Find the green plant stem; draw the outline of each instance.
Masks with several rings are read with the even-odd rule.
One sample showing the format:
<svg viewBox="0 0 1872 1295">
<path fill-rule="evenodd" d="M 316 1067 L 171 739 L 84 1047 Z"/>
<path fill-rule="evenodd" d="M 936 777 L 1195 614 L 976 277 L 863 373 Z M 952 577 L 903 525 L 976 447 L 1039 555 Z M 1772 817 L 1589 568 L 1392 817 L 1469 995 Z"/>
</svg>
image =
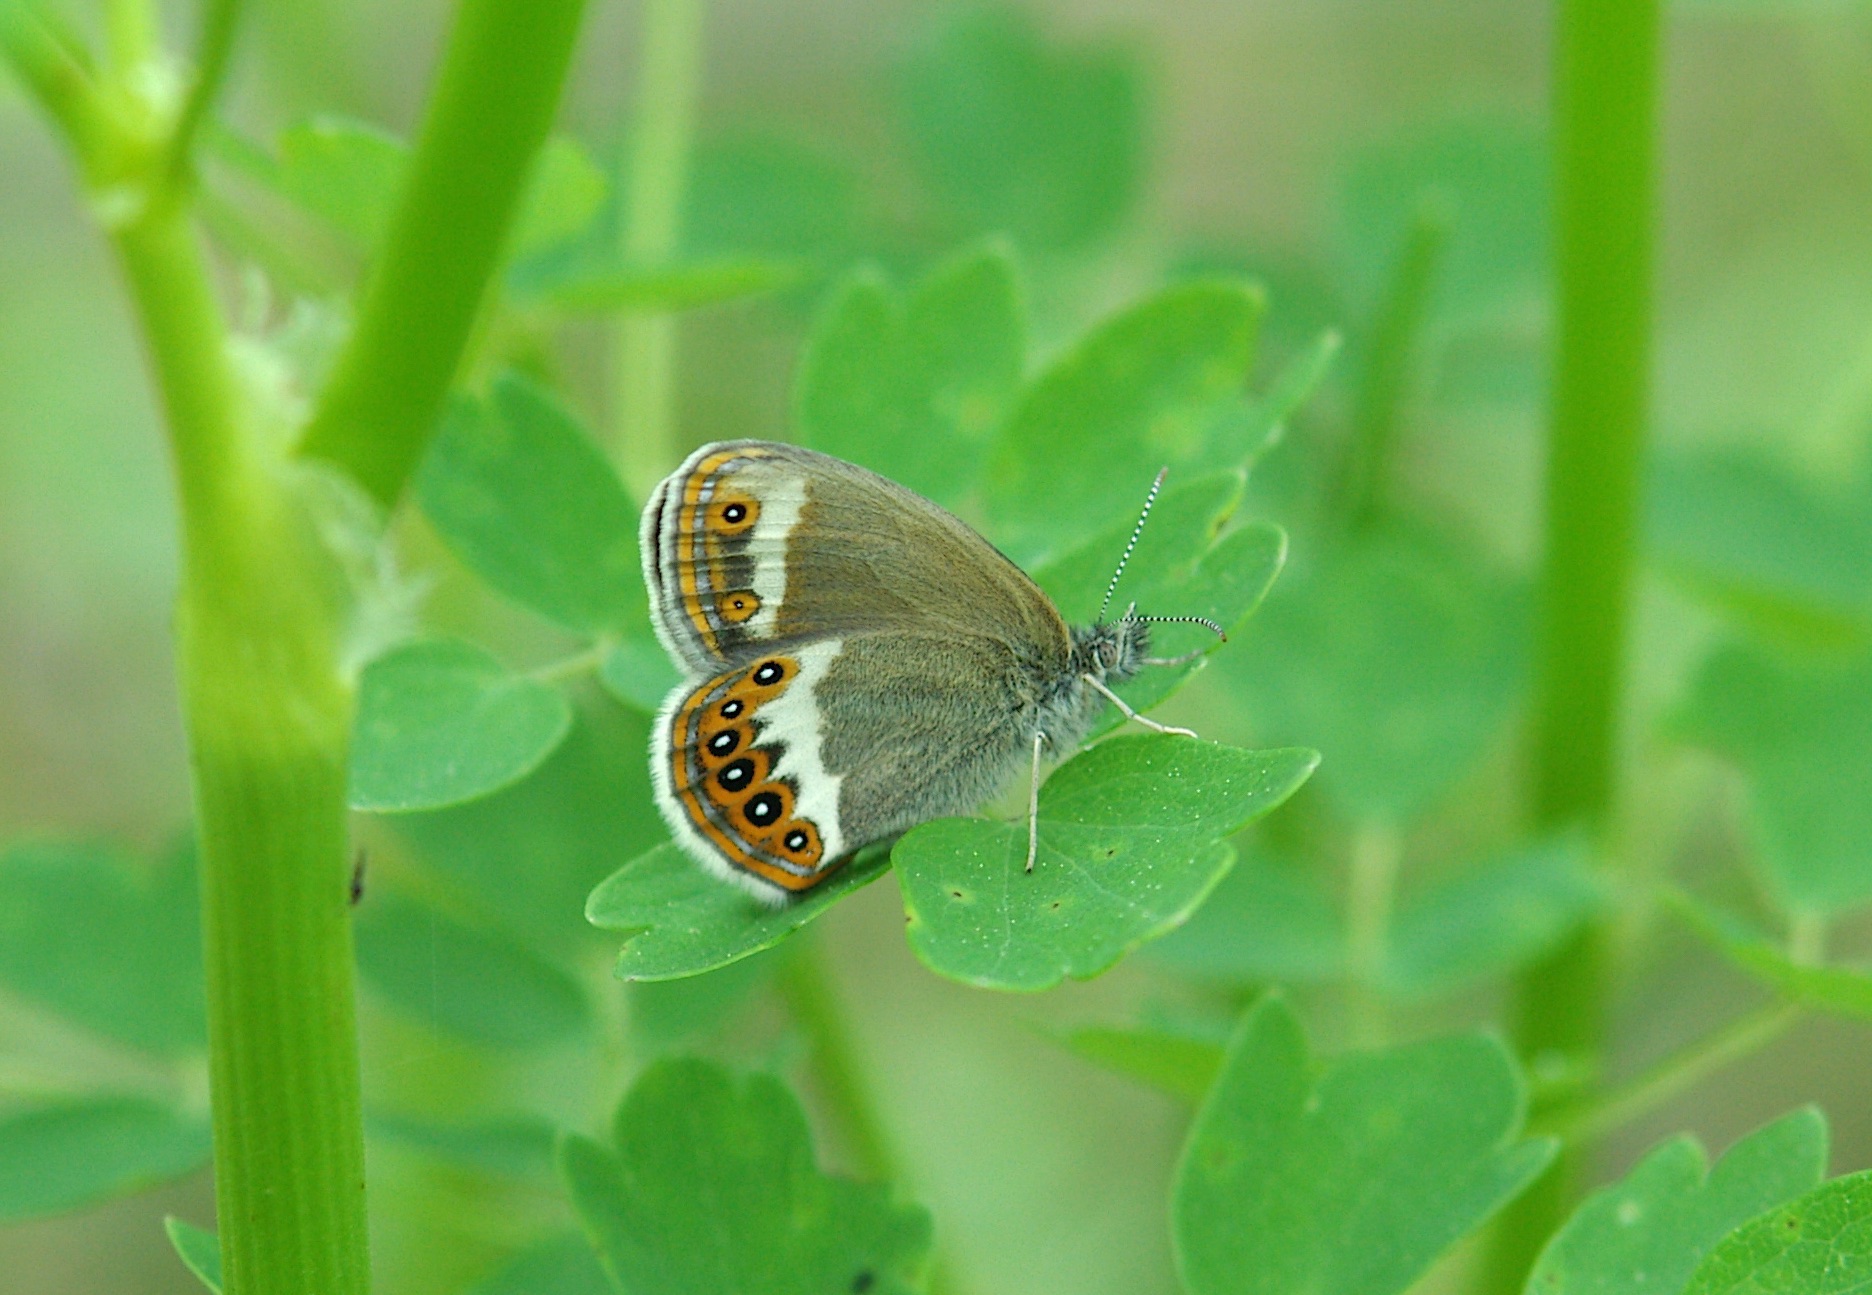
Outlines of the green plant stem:
<svg viewBox="0 0 1872 1295">
<path fill-rule="evenodd" d="M 1619 750 L 1619 726 L 1651 356 L 1651 290 L 1661 6 L 1658 0 L 1563 0 L 1557 13 L 1555 130 L 1557 319 L 1546 494 L 1546 549 L 1541 584 L 1542 622 L 1534 712 L 1533 809 L 1543 830 L 1583 824 L 1604 839 L 1612 809 Z M 1610 932 L 1601 926 L 1590 929 L 1525 976 L 1519 986 L 1515 1042 L 1533 1065 L 1596 1073 L 1609 979 Z M 1500 1219 L 1492 1232 L 1483 1289 L 1504 1294 L 1519 1291 L 1535 1255 L 1565 1215 L 1578 1158 L 1570 1153 Z"/>
<path fill-rule="evenodd" d="M 806 1038 L 814 1081 L 824 1102 L 839 1116 L 856 1170 L 866 1178 L 899 1185 L 903 1184 L 902 1166 L 864 1079 L 845 1012 L 836 991 L 816 932 L 805 932 L 795 938 L 778 980 L 791 1018 Z M 939 1249 L 932 1255 L 927 1289 L 930 1295 L 957 1295 L 959 1288 L 952 1268 Z"/>
<path fill-rule="evenodd" d="M 626 265 L 655 265 L 669 261 L 677 251 L 701 68 L 704 7 L 700 0 L 643 0 L 638 84 L 630 121 L 624 191 L 619 206 L 619 248 Z M 632 315 L 618 321 L 613 374 L 613 439 L 623 476 L 638 498 L 646 498 L 676 457 L 674 406 L 676 393 L 677 322 L 667 315 Z"/>
<path fill-rule="evenodd" d="M 1381 989 L 1403 841 L 1392 824 L 1375 822 L 1362 825 L 1354 835 L 1347 893 L 1347 944 L 1353 984 L 1352 1037 L 1360 1046 L 1380 1046 L 1387 1033 L 1386 1003 Z"/>
<path fill-rule="evenodd" d="M 578 31 L 584 0 L 461 0 L 410 166 L 404 191 L 362 299 L 355 325 L 304 437 L 303 452 L 340 465 L 385 507 L 396 500 L 428 444 L 496 268 L 533 159 L 550 128 Z"/>
<path fill-rule="evenodd" d="M 146 338 L 169 426 L 183 519 L 183 576 L 178 618 L 178 659 L 200 845 L 218 1219 L 228 1289 L 247 1295 L 362 1295 L 369 1281 L 350 914 L 347 899 L 346 755 L 353 696 L 338 661 L 343 589 L 283 464 L 268 461 L 230 364 L 226 333 L 204 256 L 181 210 L 159 200 L 113 237 Z"/>
<path fill-rule="evenodd" d="M 1368 527 L 1383 511 L 1393 462 L 1399 418 L 1406 398 L 1431 295 L 1448 239 L 1451 218 L 1441 196 L 1430 192 L 1417 202 L 1397 263 L 1374 321 L 1359 381 L 1353 415 L 1353 435 L 1345 509 L 1349 524 L 1355 528 Z"/>
<path fill-rule="evenodd" d="M 1535 1121 L 1529 1133 L 1560 1136 L 1571 1142 L 1590 1141 L 1651 1111 L 1700 1081 L 1750 1055 L 1777 1038 L 1805 1015 L 1806 1008 L 1796 1003 L 1774 1001 L 1693 1042 L 1619 1088 L 1588 1104 Z"/>
</svg>

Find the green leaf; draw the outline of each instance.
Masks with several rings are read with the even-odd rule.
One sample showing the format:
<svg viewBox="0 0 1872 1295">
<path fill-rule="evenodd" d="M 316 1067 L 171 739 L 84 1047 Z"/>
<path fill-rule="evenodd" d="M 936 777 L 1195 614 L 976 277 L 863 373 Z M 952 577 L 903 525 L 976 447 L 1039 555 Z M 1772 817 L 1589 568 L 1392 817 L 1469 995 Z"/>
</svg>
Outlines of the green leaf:
<svg viewBox="0 0 1872 1295">
<path fill-rule="evenodd" d="M 672 662 L 666 649 L 654 638 L 634 637 L 620 641 L 605 657 L 600 666 L 599 677 L 608 691 L 619 700 L 646 714 L 656 714 L 673 689 L 683 680 L 682 674 Z"/>
<path fill-rule="evenodd" d="M 335 116 L 321 116 L 283 131 L 278 140 L 274 182 L 281 193 L 346 235 L 359 252 L 372 252 L 381 240 L 400 191 L 409 152 L 402 139 L 362 121 Z"/>
<path fill-rule="evenodd" d="M 373 255 L 385 233 L 408 167 L 410 149 L 401 138 L 365 122 L 327 114 L 288 129 L 278 138 L 278 162 L 271 166 L 249 155 L 242 159 L 243 169 L 344 234 L 358 252 Z M 563 137 L 553 137 L 541 148 L 523 198 L 510 246 L 514 255 L 524 257 L 567 240 L 588 226 L 604 201 L 604 177 L 580 144 Z"/>
<path fill-rule="evenodd" d="M 456 556 L 494 588 L 565 627 L 594 635 L 639 632 L 647 623 L 647 601 L 641 579 L 636 532 L 638 512 L 609 464 L 575 419 L 544 390 L 515 373 L 496 378 L 489 406 L 462 399 L 452 407 L 419 472 L 417 490 L 423 509 Z"/>
<path fill-rule="evenodd" d="M 1518 119 L 1472 116 L 1431 124 L 1368 147 L 1354 156 L 1343 181 L 1339 259 L 1363 296 L 1372 300 L 1392 270 L 1408 226 L 1427 197 L 1446 213 L 1450 227 L 1437 293 L 1443 313 L 1474 314 L 1501 308 L 1540 290 L 1549 255 L 1549 149 L 1539 130 Z"/>
<path fill-rule="evenodd" d="M 1383 981 L 1387 990 L 1421 998 L 1445 992 L 1529 965 L 1557 948 L 1604 903 L 1603 889 L 1592 871 L 1589 852 L 1583 839 L 1567 837 L 1516 848 L 1412 897 L 1399 908 L 1387 942 Z"/>
<path fill-rule="evenodd" d="M 766 904 L 739 887 L 711 875 L 674 844 L 666 843 L 631 861 L 592 890 L 585 912 L 592 925 L 626 935 L 614 972 L 624 980 L 669 980 L 714 970 L 778 944 L 845 895 L 876 880 L 887 865 L 883 852 L 858 856 L 834 876 L 783 907 Z"/>
<path fill-rule="evenodd" d="M 931 499 L 950 504 L 972 489 L 991 437 L 998 432 L 1019 389 L 1025 356 L 1024 318 L 1012 261 L 1006 250 L 991 246 L 964 252 L 928 274 L 904 300 L 875 275 L 862 273 L 843 284 L 822 316 L 803 354 L 796 392 L 795 420 L 805 444 L 866 466 Z"/>
<path fill-rule="evenodd" d="M 373 661 L 362 674 L 351 759 L 349 800 L 354 809 L 389 812 L 437 808 L 487 795 L 531 773 L 563 739 L 571 726 L 571 707 L 556 687 L 507 671 L 491 653 L 457 640 L 430 640 L 401 646 Z"/>
<path fill-rule="evenodd" d="M 573 1136 L 561 1144 L 560 1165 L 575 1207 L 614 1281 L 622 1290 L 663 1295 L 803 1295 L 855 1291 L 902 1295 L 918 1290 L 930 1240 L 930 1221 L 923 1209 L 893 1202 L 887 1188 L 826 1175 L 816 1168 L 804 1114 L 784 1085 L 767 1074 L 737 1077 L 706 1061 L 685 1059 L 656 1062 L 636 1081 L 616 1115 L 612 1146 Z"/>
<path fill-rule="evenodd" d="M 1556 1149 L 1550 1141 L 1517 1141 L 1525 1104 L 1519 1076 L 1502 1045 L 1484 1036 L 1457 1036 L 1321 1063 L 1311 1057 L 1301 1025 L 1283 1000 L 1268 996 L 1249 1012 L 1230 1047 L 1223 1071 L 1196 1117 L 1181 1159 L 1173 1198 L 1173 1236 L 1180 1271 L 1189 1295 L 1285 1295 L 1300 1290 L 1322 1295 L 1394 1295 L 1409 1288 L 1435 1260 L 1527 1187 L 1547 1165 Z"/>
<path fill-rule="evenodd" d="M 1346 973 L 1346 943 L 1341 914 L 1332 897 L 1300 866 L 1253 851 L 1245 854 L 1188 922 L 1148 950 L 1152 960 L 1176 971 L 1210 981 L 1304 984 L 1337 981 Z"/>
<path fill-rule="evenodd" d="M 1072 1052 L 1109 1070 L 1137 1080 L 1194 1105 L 1202 1100 L 1223 1065 L 1224 1049 L 1218 1043 L 1163 1031 L 1138 1028 L 1085 1027 L 1067 1032 L 1062 1041 Z"/>
<path fill-rule="evenodd" d="M 367 1115 L 366 1131 L 377 1140 L 473 1171 L 511 1177 L 541 1177 L 551 1175 L 557 1128 L 542 1119 L 521 1115 L 491 1118 L 471 1122 L 441 1123 L 421 1118 L 379 1113 Z"/>
<path fill-rule="evenodd" d="M 849 261 L 856 234 L 860 197 L 859 183 L 848 161 L 800 141 L 768 133 L 743 132 L 702 139 L 693 157 L 684 209 L 682 241 L 684 257 L 700 260 L 749 256 L 822 266 Z"/>
<path fill-rule="evenodd" d="M 513 257 L 525 257 L 569 240 L 589 226 L 603 204 L 606 192 L 605 176 L 580 143 L 562 136 L 549 137 L 537 156 L 517 217 L 511 243 Z"/>
<path fill-rule="evenodd" d="M 1833 1180 L 1788 1204 L 1749 1222 L 1723 1240 L 1696 1270 L 1685 1295 L 1861 1295 L 1872 1270 L 1872 1170 Z"/>
<path fill-rule="evenodd" d="M 1143 79 L 1131 49 L 1121 46 L 1047 46 L 1025 12 L 1011 7 L 959 12 L 905 64 L 902 81 L 904 119 L 931 187 L 970 228 L 1006 232 L 1036 248 L 1074 249 L 1109 235 L 1134 206 L 1143 172 Z"/>
<path fill-rule="evenodd" d="M 602 701 L 582 712 L 565 742 L 534 775 L 490 797 L 438 811 L 400 815 L 388 821 L 480 924 L 513 932 L 539 953 L 555 960 L 584 955 L 599 940 L 583 917 L 586 898 L 596 884 L 626 861 L 668 836 L 654 805 L 647 764 L 648 726 L 643 716 Z"/>
<path fill-rule="evenodd" d="M 574 1037 L 590 1025 L 589 1008 L 579 983 L 514 940 L 492 931 L 470 927 L 430 907 L 393 894 L 376 895 L 361 911 L 357 924 L 357 950 L 360 970 L 367 983 L 400 1011 L 433 1027 L 483 1045 L 514 1048 L 539 1047 Z"/>
<path fill-rule="evenodd" d="M 189 1174 L 207 1162 L 212 1148 L 207 1123 L 165 1104 L 130 1096 L 99 1096 L 47 1102 L 13 1112 L 0 1121 L 0 1221 L 12 1221 L 76 1209 Z"/>
<path fill-rule="evenodd" d="M 1028 840 L 1027 823 L 953 818 L 922 824 L 903 837 L 893 851 L 914 951 L 931 970 L 966 983 L 1007 990 L 1036 990 L 1103 972 L 1134 948 L 1171 930 L 1189 916 L 1228 871 L 1234 856 L 1222 839 L 1284 801 L 1309 776 L 1317 757 L 1304 750 L 1247 751 L 1168 735 L 1120 737 L 1095 746 L 1055 771 L 1040 790 L 1038 855 L 1033 874 L 1023 872 Z"/>
<path fill-rule="evenodd" d="M 1307 741 L 1323 753 L 1320 789 L 1351 819 L 1407 823 L 1467 772 L 1503 728 L 1525 672 L 1525 608 L 1519 595 L 1459 553 L 1416 536 L 1382 531 L 1337 553 L 1300 580 L 1284 581 L 1257 616 L 1252 634 L 1218 659 L 1261 736 L 1276 742 Z"/>
<path fill-rule="evenodd" d="M 1691 927 L 1735 966 L 1752 977 L 1790 997 L 1838 1013 L 1872 1019 L 1872 972 L 1837 966 L 1817 966 L 1795 962 L 1778 943 L 1743 920 L 1681 892 L 1671 891 L 1666 896 Z"/>
<path fill-rule="evenodd" d="M 1625 1179 L 1588 1197 L 1543 1251 L 1527 1284 L 1527 1295 L 1621 1295 L 1633 1291 L 1680 1295 L 1702 1260 L 1733 1228 L 1818 1185 L 1826 1175 L 1827 1124 L 1819 1111 L 1807 1107 L 1766 1126 L 1734 1145 L 1712 1169 L 1701 1144 L 1689 1134 L 1673 1138 L 1649 1153 Z"/>
<path fill-rule="evenodd" d="M 567 315 L 674 313 L 765 294 L 790 286 L 800 278 L 803 269 L 798 263 L 742 256 L 654 265 L 632 264 L 605 257 L 579 256 L 536 260 L 516 266 L 508 281 L 509 292 L 523 303 L 538 304 Z"/>
<path fill-rule="evenodd" d="M 1780 903 L 1790 910 L 1824 915 L 1841 913 L 1872 901 L 1872 799 L 1864 791 L 1872 782 L 1872 653 L 1845 662 L 1808 665 L 1775 660 L 1745 648 L 1720 649 L 1702 668 L 1675 722 L 1679 733 L 1734 760 L 1748 774 L 1752 831 L 1758 863 Z"/>
<path fill-rule="evenodd" d="M 1010 419 L 987 476 L 990 511 L 1020 558 L 1063 553 L 1118 519 L 1133 517 L 1158 469 L 1195 459 L 1209 445 L 1214 425 L 1241 393 L 1253 358 L 1263 301 L 1252 289 L 1230 282 L 1190 282 L 1171 287 L 1107 321 L 1049 366 L 1026 390 Z"/>
<path fill-rule="evenodd" d="M 110 845 L 44 842 L 17 844 L 0 853 L 0 984 L 83 1027 L 143 1050 L 169 1055 L 201 1051 L 207 1040 L 199 914 L 193 853 L 179 849 L 152 865 L 132 859 Z"/>
<path fill-rule="evenodd" d="M 1729 450 L 1663 456 L 1651 469 L 1646 528 L 1654 562 L 1678 582 L 1765 635 L 1784 640 L 1792 629 L 1806 639 L 1835 640 L 1872 634 L 1872 509 L 1843 490 L 1827 493 L 1761 453 Z"/>
<path fill-rule="evenodd" d="M 194 1276 L 214 1295 L 220 1295 L 223 1289 L 218 1241 L 215 1233 L 199 1228 L 173 1216 L 166 1216 L 164 1220 L 165 1231 L 179 1258 Z"/>
<path fill-rule="evenodd" d="M 464 1295 L 616 1295 L 616 1289 L 584 1237 L 574 1235 L 550 1239 L 526 1250 L 486 1278 L 470 1287 Z"/>
</svg>

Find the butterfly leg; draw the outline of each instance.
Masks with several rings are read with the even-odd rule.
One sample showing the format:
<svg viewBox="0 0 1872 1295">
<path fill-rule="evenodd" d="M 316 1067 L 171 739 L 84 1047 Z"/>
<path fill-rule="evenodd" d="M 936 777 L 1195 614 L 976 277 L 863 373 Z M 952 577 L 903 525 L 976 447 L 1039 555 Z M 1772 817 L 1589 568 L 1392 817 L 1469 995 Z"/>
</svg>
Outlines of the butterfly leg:
<svg viewBox="0 0 1872 1295">
<path fill-rule="evenodd" d="M 1033 746 L 1029 806 L 1029 838 L 1025 869 L 1030 875 L 1033 871 L 1037 852 L 1037 808 L 1041 766 L 1041 752 L 1047 738 L 1045 732 L 1035 731 Z"/>
<path fill-rule="evenodd" d="M 1171 658 L 1164 658 L 1148 657 L 1143 659 L 1142 664 L 1150 666 L 1175 667 L 1187 664 L 1204 656 L 1208 649 L 1199 649 Z"/>
<path fill-rule="evenodd" d="M 1196 733 L 1190 729 L 1163 725 L 1138 713 L 1102 682 L 1090 673 L 1083 673 L 1081 678 L 1104 696 L 1130 720 L 1135 721 L 1157 732 L 1197 737 Z"/>
</svg>

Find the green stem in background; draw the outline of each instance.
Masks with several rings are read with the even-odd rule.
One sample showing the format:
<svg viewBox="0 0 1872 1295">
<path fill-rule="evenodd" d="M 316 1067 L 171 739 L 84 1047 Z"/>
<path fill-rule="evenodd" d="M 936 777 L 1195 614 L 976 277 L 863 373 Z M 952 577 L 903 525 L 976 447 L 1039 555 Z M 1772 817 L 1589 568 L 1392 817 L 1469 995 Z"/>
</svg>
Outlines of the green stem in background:
<svg viewBox="0 0 1872 1295">
<path fill-rule="evenodd" d="M 578 32 L 584 0 L 461 0 L 398 207 L 361 301 L 355 325 L 307 430 L 302 451 L 341 466 L 385 507 L 395 501 L 428 445 L 497 265 L 532 162 L 550 127 Z"/>
<path fill-rule="evenodd" d="M 1613 808 L 1630 594 L 1638 538 L 1640 485 L 1651 359 L 1651 297 L 1661 0 L 1561 0 L 1555 46 L 1556 333 L 1546 492 L 1546 532 L 1534 729 L 1533 808 L 1543 830 L 1583 824 L 1604 840 Z M 1597 1069 L 1609 988 L 1609 933 L 1594 927 L 1528 973 L 1518 987 L 1517 1045 L 1532 1064 L 1591 1074 Z M 1579 1157 L 1570 1153 L 1496 1224 L 1487 1259 L 1486 1290 L 1517 1293 L 1539 1248 L 1564 1218 Z"/>
<path fill-rule="evenodd" d="M 1534 1121 L 1529 1130 L 1532 1135 L 1558 1135 L 1573 1143 L 1590 1141 L 1652 1111 L 1705 1078 L 1750 1055 L 1778 1037 L 1805 1015 L 1805 1009 L 1797 1003 L 1774 1002 L 1746 1015 L 1683 1048 L 1625 1084 L 1582 1107 L 1556 1113 Z"/>
<path fill-rule="evenodd" d="M 866 1083 L 843 1005 L 840 1001 L 816 932 L 804 932 L 793 940 L 779 977 L 779 987 L 792 1019 L 806 1039 L 814 1083 L 824 1103 L 840 1119 L 856 1171 L 866 1179 L 904 1186 L 901 1164 Z M 926 1289 L 930 1295 L 955 1295 L 960 1286 L 939 1248 L 932 1256 Z"/>
<path fill-rule="evenodd" d="M 1353 435 L 1345 500 L 1345 515 L 1353 529 L 1368 527 L 1383 511 L 1393 461 L 1400 414 L 1408 392 L 1421 334 L 1453 220 L 1443 195 L 1432 191 L 1418 198 L 1400 255 L 1372 326 L 1353 411 Z"/>
<path fill-rule="evenodd" d="M 631 115 L 619 205 L 619 251 L 625 264 L 649 266 L 669 262 L 677 253 L 701 68 L 704 7 L 700 0 L 644 0 L 637 88 Z M 639 499 L 646 498 L 677 458 L 675 418 L 677 323 L 671 316 L 631 314 L 618 321 L 612 385 L 613 443 L 625 480 Z"/>
<path fill-rule="evenodd" d="M 1347 940 L 1352 983 L 1352 1037 L 1357 1046 L 1382 1046 L 1387 1030 L 1385 999 L 1381 988 L 1402 849 L 1401 835 L 1388 823 L 1365 823 L 1356 831 L 1353 842 L 1347 894 Z"/>
</svg>

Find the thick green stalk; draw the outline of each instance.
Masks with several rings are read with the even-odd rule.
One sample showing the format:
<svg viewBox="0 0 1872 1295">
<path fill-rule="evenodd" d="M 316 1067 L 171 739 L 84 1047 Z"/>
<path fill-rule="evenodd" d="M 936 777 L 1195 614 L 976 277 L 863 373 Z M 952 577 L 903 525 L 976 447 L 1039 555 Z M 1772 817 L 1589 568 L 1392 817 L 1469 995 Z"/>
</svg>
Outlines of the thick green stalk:
<svg viewBox="0 0 1872 1295">
<path fill-rule="evenodd" d="M 535 155 L 550 128 L 578 31 L 584 0 L 461 0 L 410 167 L 405 189 L 360 304 L 357 320 L 303 441 L 303 452 L 338 464 L 386 507 L 395 500 L 426 449 L 494 273 Z"/>
<path fill-rule="evenodd" d="M 354 1018 L 351 928 L 346 889 L 346 749 L 353 702 L 337 653 L 344 592 L 284 463 L 270 461 L 233 371 L 205 259 L 181 210 L 162 199 L 113 236 L 144 331 L 171 433 L 183 525 L 183 583 L 178 616 L 178 655 L 201 856 L 218 1220 L 227 1288 L 236 1295 L 360 1295 L 368 1289 L 359 1068 Z"/>
<path fill-rule="evenodd" d="M 629 126 L 628 147 L 619 212 L 619 252 L 627 264 L 652 266 L 670 261 L 678 249 L 695 108 L 701 72 L 704 7 L 700 0 L 643 0 L 638 82 Z M 675 461 L 676 320 L 667 315 L 632 314 L 619 321 L 613 372 L 613 439 L 625 478 L 639 498 L 645 498 Z"/>
<path fill-rule="evenodd" d="M 1533 811 L 1543 829 L 1583 825 L 1603 838 L 1612 812 L 1620 746 L 1620 717 L 1632 574 L 1636 558 L 1641 474 L 1651 359 L 1651 292 L 1661 8 L 1659 0 L 1561 0 L 1556 43 L 1556 337 L 1546 496 L 1546 545 L 1535 713 Z M 1608 993 L 1609 933 L 1593 928 L 1528 974 L 1520 987 L 1516 1042 L 1531 1061 L 1589 1075 L 1597 1069 Z M 1488 1264 L 1488 1290 L 1518 1292 L 1535 1253 L 1565 1215 L 1578 1156 L 1570 1154 L 1497 1224 Z"/>
</svg>

